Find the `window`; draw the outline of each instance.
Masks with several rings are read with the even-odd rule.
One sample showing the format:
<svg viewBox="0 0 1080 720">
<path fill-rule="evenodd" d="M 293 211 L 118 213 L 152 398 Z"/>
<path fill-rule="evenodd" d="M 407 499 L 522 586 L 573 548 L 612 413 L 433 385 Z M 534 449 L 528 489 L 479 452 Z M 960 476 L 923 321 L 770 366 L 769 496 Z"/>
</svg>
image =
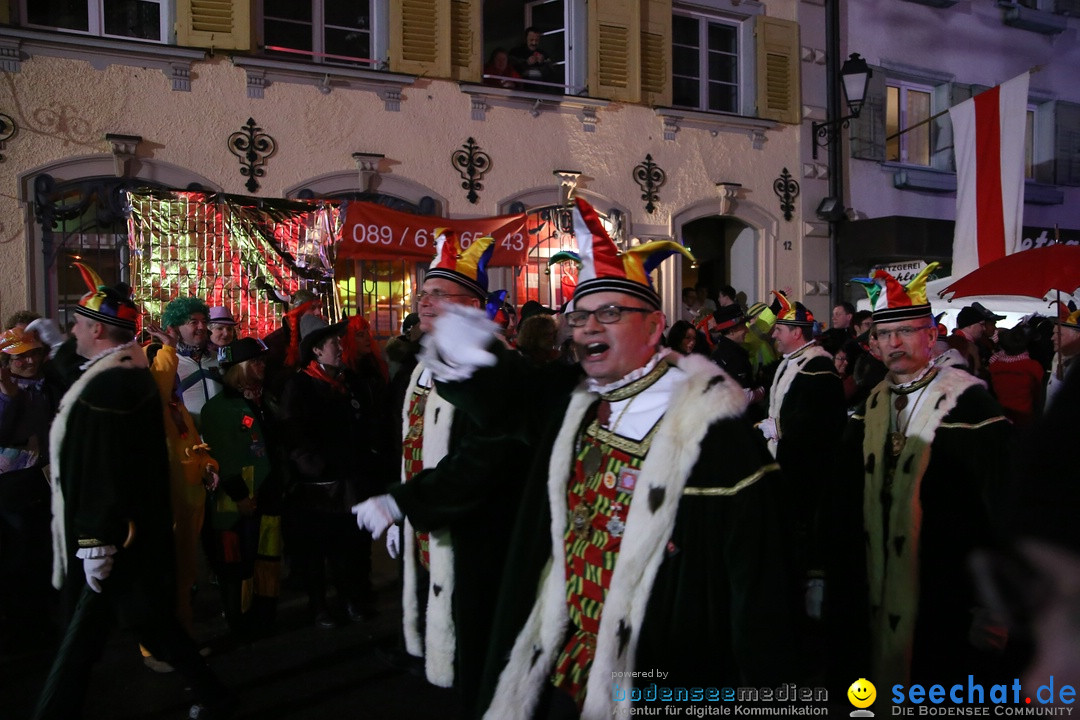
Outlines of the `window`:
<svg viewBox="0 0 1080 720">
<path fill-rule="evenodd" d="M 738 113 L 740 108 L 739 75 L 740 40 L 738 23 L 707 18 L 691 14 L 675 13 L 673 17 L 672 34 L 673 77 L 672 102 L 674 106 L 721 112 Z"/>
<path fill-rule="evenodd" d="M 174 10 L 171 0 L 22 0 L 22 15 L 29 26 L 75 32 L 98 36 L 133 39 L 164 43 L 169 42 Z"/>
<path fill-rule="evenodd" d="M 580 94 L 586 86 L 584 54 L 586 26 L 584 0 L 527 0 L 523 4 L 515 6 L 511 3 L 485 3 L 483 7 L 483 58 L 488 59 L 494 50 L 500 47 L 509 51 L 511 62 L 522 76 L 519 86 L 522 91 L 558 94 Z M 539 48 L 549 60 L 539 72 L 530 72 L 523 59 L 528 56 L 525 28 L 534 28 L 539 35 Z"/>
<path fill-rule="evenodd" d="M 532 0 L 525 3 L 526 23 L 527 27 L 536 27 L 540 35 L 540 46 L 548 53 L 550 61 L 550 77 L 557 82 L 566 82 L 566 77 L 568 34 L 566 30 L 566 0 Z M 525 84 L 524 89 L 534 89 Z"/>
<path fill-rule="evenodd" d="M 267 53 L 297 59 L 305 59 L 318 63 L 377 66 L 386 55 L 386 42 L 379 37 L 385 32 L 378 20 L 386 14 L 380 12 L 380 3 L 376 0 L 262 0 L 261 45 Z"/>
<path fill-rule="evenodd" d="M 886 145 L 885 161 L 931 167 L 932 150 L 935 146 L 935 127 L 929 120 L 932 114 L 933 88 L 904 82 L 889 83 L 886 88 Z"/>
</svg>

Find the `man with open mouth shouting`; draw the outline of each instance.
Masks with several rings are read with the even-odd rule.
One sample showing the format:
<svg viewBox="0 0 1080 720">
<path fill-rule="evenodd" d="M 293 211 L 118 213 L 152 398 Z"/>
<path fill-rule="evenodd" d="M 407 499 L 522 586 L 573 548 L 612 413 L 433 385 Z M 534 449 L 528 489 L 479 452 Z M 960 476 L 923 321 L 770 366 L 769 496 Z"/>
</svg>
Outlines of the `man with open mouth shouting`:
<svg viewBox="0 0 1080 720">
<path fill-rule="evenodd" d="M 648 243 L 620 254 L 592 208 L 579 198 L 573 211 L 581 265 L 572 308 L 564 312 L 581 364 L 568 385 L 565 368 L 526 369 L 490 341 L 494 331 L 478 313 L 456 308 L 437 319 L 424 351 L 437 377 L 440 394 L 482 423 L 513 427 L 534 447 L 536 461 L 525 489 L 500 598 L 481 701 L 488 718 L 599 718 L 630 711 L 630 700 L 646 693 L 663 703 L 666 688 L 773 684 L 790 672 L 788 645 L 791 640 L 785 532 L 779 520 L 779 473 L 761 438 L 743 418 L 747 400 L 740 385 L 702 356 L 672 358 L 657 351 L 664 326 L 661 302 L 647 274 L 673 252 L 690 253 L 673 242 Z M 460 338 L 486 326 L 489 334 L 476 343 L 489 357 L 462 351 Z"/>
</svg>

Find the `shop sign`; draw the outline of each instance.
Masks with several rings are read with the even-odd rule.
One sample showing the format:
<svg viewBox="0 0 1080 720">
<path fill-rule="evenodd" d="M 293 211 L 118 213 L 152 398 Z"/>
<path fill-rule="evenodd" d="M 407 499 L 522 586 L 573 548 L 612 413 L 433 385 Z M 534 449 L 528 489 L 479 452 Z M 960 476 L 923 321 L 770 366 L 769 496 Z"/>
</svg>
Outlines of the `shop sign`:
<svg viewBox="0 0 1080 720">
<path fill-rule="evenodd" d="M 882 266 L 880 266 L 902 284 L 906 284 L 915 278 L 927 265 L 926 261 L 920 260 L 894 263 Z"/>
<path fill-rule="evenodd" d="M 457 219 L 418 215 L 394 210 L 372 203 L 353 201 L 345 204 L 341 239 L 337 251 L 337 259 L 378 260 L 402 260 L 411 259 L 421 262 L 430 261 L 434 256 L 435 231 L 439 228 L 448 228 L 455 231 L 463 248 L 467 248 L 475 239 L 490 235 L 495 239 L 495 249 L 488 267 L 520 266 L 525 264 L 529 248 L 529 235 L 526 229 L 527 214 L 520 214 L 485 218 Z"/>
</svg>

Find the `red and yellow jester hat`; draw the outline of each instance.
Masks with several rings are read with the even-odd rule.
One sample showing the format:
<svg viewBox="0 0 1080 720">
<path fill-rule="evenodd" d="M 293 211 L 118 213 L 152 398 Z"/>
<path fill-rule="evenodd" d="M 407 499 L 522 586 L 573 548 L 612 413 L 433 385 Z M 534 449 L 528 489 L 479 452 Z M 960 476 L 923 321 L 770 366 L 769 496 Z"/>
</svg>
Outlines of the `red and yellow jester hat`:
<svg viewBox="0 0 1080 720">
<path fill-rule="evenodd" d="M 1067 305 L 1063 302 L 1058 302 L 1058 314 L 1059 324 L 1076 329 L 1080 329 L 1080 310 L 1075 309 L 1074 305 Z"/>
<path fill-rule="evenodd" d="M 594 209 L 584 199 L 576 198 L 573 213 L 574 230 L 582 265 L 574 295 L 575 301 L 587 295 L 602 292 L 622 292 L 643 300 L 658 310 L 661 306 L 660 298 L 652 286 L 649 274 L 665 259 L 678 252 L 693 261 L 693 256 L 684 246 L 672 241 L 658 241 L 642 244 L 621 253 L 607 233 Z"/>
<path fill-rule="evenodd" d="M 815 319 L 811 311 L 798 301 L 792 303 L 782 291 L 775 290 L 771 291 L 775 297 L 772 309 L 776 317 L 774 325 L 788 325 L 802 327 L 812 327 Z"/>
<path fill-rule="evenodd" d="M 866 288 L 871 301 L 874 323 L 891 322 L 914 319 L 932 318 L 931 306 L 926 295 L 926 283 L 931 273 L 940 265 L 936 262 L 932 262 L 916 275 L 906 286 L 902 286 L 898 280 L 886 271 L 879 268 L 872 271 L 869 283 L 861 279 L 854 279 Z"/>
<path fill-rule="evenodd" d="M 139 313 L 137 308 L 130 298 L 130 288 L 124 283 L 118 284 L 115 288 L 106 286 L 98 274 L 89 266 L 79 262 L 74 262 L 89 290 L 78 302 L 75 312 L 98 322 L 123 328 L 136 332 Z"/>
<path fill-rule="evenodd" d="M 455 230 L 440 228 L 435 231 L 437 236 L 435 256 L 426 274 L 426 278 L 443 278 L 457 283 L 476 295 L 480 299 L 486 301 L 488 289 L 487 265 L 494 251 L 494 239 L 489 236 L 477 238 L 466 249 L 462 249 Z"/>
</svg>

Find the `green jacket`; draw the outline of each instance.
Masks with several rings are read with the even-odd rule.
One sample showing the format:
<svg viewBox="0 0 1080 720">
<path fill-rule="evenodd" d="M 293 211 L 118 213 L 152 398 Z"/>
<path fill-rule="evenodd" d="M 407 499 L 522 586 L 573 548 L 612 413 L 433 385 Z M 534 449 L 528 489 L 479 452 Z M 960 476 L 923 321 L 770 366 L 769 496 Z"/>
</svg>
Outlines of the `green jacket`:
<svg viewBox="0 0 1080 720">
<path fill-rule="evenodd" d="M 239 518 L 236 502 L 249 497 L 257 497 L 272 468 L 267 440 L 260 411 L 241 395 L 230 389 L 213 397 L 204 405 L 201 417 L 203 438 L 210 446 L 212 455 L 220 464 L 220 484 L 213 496 L 211 515 L 213 527 L 218 530 L 231 529 Z"/>
</svg>

